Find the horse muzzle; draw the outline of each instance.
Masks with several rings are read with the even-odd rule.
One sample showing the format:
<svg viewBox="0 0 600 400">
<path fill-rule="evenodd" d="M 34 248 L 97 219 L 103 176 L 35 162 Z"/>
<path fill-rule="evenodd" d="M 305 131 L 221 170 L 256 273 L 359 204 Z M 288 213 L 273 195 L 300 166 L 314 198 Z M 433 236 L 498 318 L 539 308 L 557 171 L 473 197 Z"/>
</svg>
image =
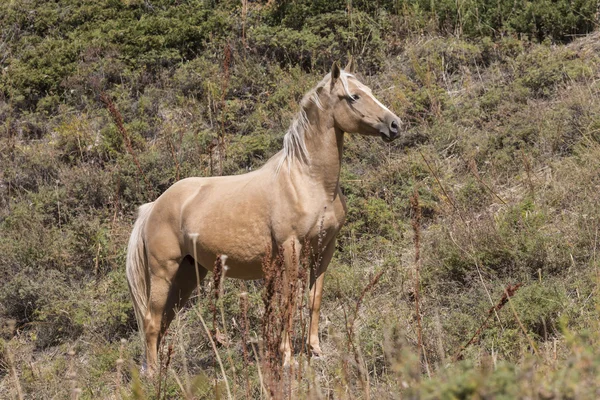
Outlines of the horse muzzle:
<svg viewBox="0 0 600 400">
<path fill-rule="evenodd" d="M 399 137 L 399 132 L 400 120 L 396 118 L 390 118 L 388 122 L 384 123 L 380 126 L 379 133 L 382 139 L 386 142 L 391 142 Z"/>
</svg>

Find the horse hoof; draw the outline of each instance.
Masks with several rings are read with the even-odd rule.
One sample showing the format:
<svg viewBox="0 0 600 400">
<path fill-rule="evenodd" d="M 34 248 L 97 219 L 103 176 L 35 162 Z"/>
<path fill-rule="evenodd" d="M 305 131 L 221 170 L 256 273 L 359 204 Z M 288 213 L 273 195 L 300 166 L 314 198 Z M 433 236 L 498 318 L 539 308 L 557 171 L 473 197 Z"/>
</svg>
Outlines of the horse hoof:
<svg viewBox="0 0 600 400">
<path fill-rule="evenodd" d="M 319 346 L 312 346 L 311 349 L 312 357 L 317 358 L 319 358 L 323 356 L 322 350 L 321 350 Z"/>
<path fill-rule="evenodd" d="M 153 368 L 149 368 L 145 362 L 141 367 L 140 370 L 140 377 L 147 379 L 152 379 L 154 376 L 154 372 L 155 372 Z"/>
<path fill-rule="evenodd" d="M 284 352 L 284 357 L 283 366 L 285 369 L 289 369 L 290 367 L 292 357 L 291 356 L 291 351 L 289 351 Z"/>
</svg>

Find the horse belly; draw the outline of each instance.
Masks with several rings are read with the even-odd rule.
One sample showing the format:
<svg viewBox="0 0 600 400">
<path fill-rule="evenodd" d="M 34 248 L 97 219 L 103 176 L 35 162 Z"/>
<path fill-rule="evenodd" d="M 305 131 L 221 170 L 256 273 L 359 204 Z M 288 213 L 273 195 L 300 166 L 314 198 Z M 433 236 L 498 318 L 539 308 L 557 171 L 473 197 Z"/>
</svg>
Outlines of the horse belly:
<svg viewBox="0 0 600 400">
<path fill-rule="evenodd" d="M 259 248 L 246 247 L 234 248 L 222 248 L 218 250 L 212 249 L 208 249 L 203 246 L 197 252 L 198 262 L 205 268 L 211 271 L 213 270 L 217 257 L 226 256 L 225 263 L 227 267 L 226 276 L 231 278 L 251 280 L 252 279 L 260 279 L 262 276 L 262 263 L 267 249 L 258 252 Z"/>
<path fill-rule="evenodd" d="M 233 258 L 227 257 L 225 264 L 227 268 L 226 276 L 231 278 L 247 280 L 252 280 L 259 279 L 263 277 L 262 261 L 263 260 L 249 263 L 247 262 L 241 262 Z"/>
<path fill-rule="evenodd" d="M 227 256 L 226 266 L 228 266 L 227 277 L 243 279 L 258 279 L 262 277 L 262 262 L 266 254 L 270 249 L 270 232 L 260 224 L 246 224 L 238 222 L 225 223 L 221 222 L 213 224 L 209 223 L 198 224 L 198 231 L 187 233 L 190 239 L 195 237 L 196 249 L 196 254 L 201 265 L 207 269 L 212 270 L 217 256 Z M 189 254 L 194 256 L 194 241 L 190 240 Z"/>
</svg>

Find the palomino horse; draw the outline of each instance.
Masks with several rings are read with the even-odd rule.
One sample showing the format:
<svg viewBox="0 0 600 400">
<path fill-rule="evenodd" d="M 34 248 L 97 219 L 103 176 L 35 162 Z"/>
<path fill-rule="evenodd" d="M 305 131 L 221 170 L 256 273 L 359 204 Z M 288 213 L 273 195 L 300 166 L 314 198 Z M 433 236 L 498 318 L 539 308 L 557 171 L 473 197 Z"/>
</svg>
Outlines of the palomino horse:
<svg viewBox="0 0 600 400">
<path fill-rule="evenodd" d="M 388 143 L 398 137 L 401 122 L 398 117 L 375 98 L 369 89 L 353 75 L 351 61 L 344 71 L 335 65 L 317 86 L 306 94 L 300 104 L 300 110 L 284 137 L 283 148 L 258 170 L 237 176 L 187 178 L 175 183 L 154 202 L 142 205 L 128 244 L 126 271 L 140 333 L 146 345 L 146 365 L 151 373 L 156 366 L 158 344 L 178 309 L 186 302 L 193 290 L 213 266 L 218 255 L 227 255 L 227 277 L 249 280 L 262 278 L 261 264 L 269 249 L 283 249 L 284 263 L 290 265 L 293 255 L 300 256 L 302 245 L 323 250 L 315 259 L 318 263 L 310 274 L 309 291 L 310 322 L 308 344 L 314 355 L 321 355 L 318 325 L 324 274 L 334 254 L 336 236 L 344 222 L 347 209 L 339 184 L 344 132 L 380 137 Z M 287 361 L 291 354 L 290 344 L 282 344 Z M 197 277 L 195 260 L 200 270 Z"/>
</svg>

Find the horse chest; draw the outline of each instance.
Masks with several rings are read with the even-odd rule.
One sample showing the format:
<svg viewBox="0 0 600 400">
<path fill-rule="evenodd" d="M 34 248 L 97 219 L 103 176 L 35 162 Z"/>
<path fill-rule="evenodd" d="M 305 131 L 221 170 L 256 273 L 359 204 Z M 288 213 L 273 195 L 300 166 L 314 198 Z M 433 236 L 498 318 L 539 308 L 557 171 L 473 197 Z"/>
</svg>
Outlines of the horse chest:
<svg viewBox="0 0 600 400">
<path fill-rule="evenodd" d="M 338 233 L 345 221 L 347 210 L 344 197 L 339 192 L 334 201 L 324 206 L 320 211 L 317 218 L 313 220 L 313 224 L 308 235 L 310 239 L 324 235 L 329 239 Z"/>
</svg>

